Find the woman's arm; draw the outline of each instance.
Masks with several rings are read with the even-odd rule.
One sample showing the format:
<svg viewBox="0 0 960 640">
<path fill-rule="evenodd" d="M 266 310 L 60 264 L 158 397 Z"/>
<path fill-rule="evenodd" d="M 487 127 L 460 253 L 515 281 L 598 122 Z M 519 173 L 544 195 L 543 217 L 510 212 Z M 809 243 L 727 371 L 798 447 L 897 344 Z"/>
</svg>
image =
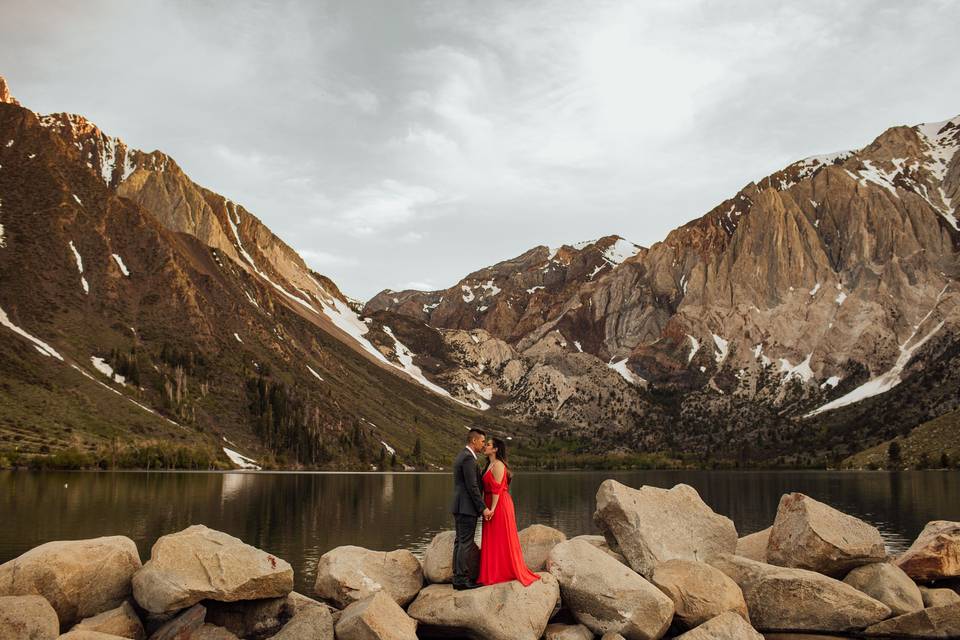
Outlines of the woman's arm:
<svg viewBox="0 0 960 640">
<path fill-rule="evenodd" d="M 505 470 L 505 465 L 501 462 L 497 461 L 494 465 L 491 471 L 495 480 L 500 483 L 504 480 Z M 492 497 L 491 508 L 490 506 L 491 515 L 496 510 L 500 495 L 499 493 L 494 493 Z"/>
</svg>

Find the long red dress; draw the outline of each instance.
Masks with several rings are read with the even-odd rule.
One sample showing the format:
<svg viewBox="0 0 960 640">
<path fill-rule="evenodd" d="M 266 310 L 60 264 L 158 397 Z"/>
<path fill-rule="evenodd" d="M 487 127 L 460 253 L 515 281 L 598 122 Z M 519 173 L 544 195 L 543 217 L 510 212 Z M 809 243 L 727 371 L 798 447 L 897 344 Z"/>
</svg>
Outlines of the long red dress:
<svg viewBox="0 0 960 640">
<path fill-rule="evenodd" d="M 503 481 L 498 483 L 489 469 L 483 478 L 484 498 L 487 508 L 491 507 L 494 495 L 500 496 L 492 519 L 483 521 L 481 542 L 480 567 L 478 583 L 485 585 L 490 585 L 518 579 L 525 587 L 541 579 L 529 569 L 524 561 L 518 535 L 513 501 L 508 490 L 508 474 L 504 474 Z"/>
</svg>

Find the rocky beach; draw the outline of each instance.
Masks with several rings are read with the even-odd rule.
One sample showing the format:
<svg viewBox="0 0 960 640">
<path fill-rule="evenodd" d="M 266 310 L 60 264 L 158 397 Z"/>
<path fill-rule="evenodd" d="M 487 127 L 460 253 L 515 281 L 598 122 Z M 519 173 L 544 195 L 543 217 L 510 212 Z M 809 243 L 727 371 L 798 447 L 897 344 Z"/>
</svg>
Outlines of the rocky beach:
<svg viewBox="0 0 960 640">
<path fill-rule="evenodd" d="M 144 640 L 279 639 L 398 640 L 420 638 L 463 638 L 501 640 L 729 639 L 898 638 L 960 638 L 960 522 L 930 521 L 907 551 L 890 557 L 877 528 L 800 493 L 783 494 L 774 521 L 768 529 L 739 538 L 733 521 L 709 508 L 694 489 L 681 483 L 668 490 L 645 485 L 637 489 L 606 479 L 597 492 L 594 522 L 603 535 L 568 536 L 553 528 L 535 524 L 519 532 L 524 559 L 542 579 L 525 589 L 517 581 L 466 591 L 452 590 L 452 531 L 437 534 L 419 559 L 410 550 L 380 551 L 353 546 L 336 547 L 320 557 L 312 594 L 295 593 L 293 568 L 287 561 L 224 533 L 197 524 L 158 539 L 143 563 L 132 540 L 122 535 L 45 543 L 0 566 L 0 639 Z"/>
</svg>

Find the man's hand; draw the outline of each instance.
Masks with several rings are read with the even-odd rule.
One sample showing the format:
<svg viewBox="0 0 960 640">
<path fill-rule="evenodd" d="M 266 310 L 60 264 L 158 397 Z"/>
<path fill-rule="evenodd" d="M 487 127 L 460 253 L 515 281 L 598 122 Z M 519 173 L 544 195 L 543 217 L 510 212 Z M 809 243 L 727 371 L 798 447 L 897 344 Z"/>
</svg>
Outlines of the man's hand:
<svg viewBox="0 0 960 640">
<path fill-rule="evenodd" d="M 491 519 L 493 515 L 493 511 L 488 508 L 485 508 L 483 512 L 483 516 L 485 520 L 489 520 Z"/>
</svg>

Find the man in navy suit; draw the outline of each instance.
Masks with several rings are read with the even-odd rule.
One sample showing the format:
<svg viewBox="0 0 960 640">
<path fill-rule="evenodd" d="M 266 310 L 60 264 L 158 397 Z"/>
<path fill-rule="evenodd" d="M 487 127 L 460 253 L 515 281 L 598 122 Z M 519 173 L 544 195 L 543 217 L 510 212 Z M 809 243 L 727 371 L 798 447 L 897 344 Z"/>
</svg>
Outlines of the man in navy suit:
<svg viewBox="0 0 960 640">
<path fill-rule="evenodd" d="M 488 515 L 489 511 L 485 506 L 481 489 L 482 483 L 480 472 L 477 463 L 478 454 L 483 450 L 486 436 L 485 432 L 477 428 L 471 428 L 467 437 L 467 444 L 457 457 L 453 465 L 454 485 L 454 493 L 451 511 L 455 519 L 455 540 L 453 554 L 453 587 L 458 590 L 471 589 L 481 586 L 471 579 L 467 551 L 474 540 L 478 517 Z"/>
</svg>

